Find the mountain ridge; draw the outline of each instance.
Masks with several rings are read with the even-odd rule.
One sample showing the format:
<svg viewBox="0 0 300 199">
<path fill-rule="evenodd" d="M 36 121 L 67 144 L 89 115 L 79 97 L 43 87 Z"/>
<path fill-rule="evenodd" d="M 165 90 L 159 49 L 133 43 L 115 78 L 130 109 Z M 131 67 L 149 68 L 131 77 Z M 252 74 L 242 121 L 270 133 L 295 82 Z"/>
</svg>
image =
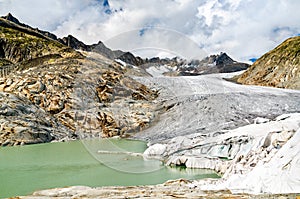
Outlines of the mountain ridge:
<svg viewBox="0 0 300 199">
<path fill-rule="evenodd" d="M 10 13 L 9 13 L 5 16 L 0 17 L 0 18 L 5 19 L 8 21 L 13 22 L 15 24 L 16 24 L 21 27 L 25 28 L 34 32 L 40 33 L 41 34 L 45 36 L 54 40 L 58 40 L 57 36 L 54 34 L 47 31 L 44 31 L 37 28 L 34 28 L 26 24 L 22 23 Z"/>
<path fill-rule="evenodd" d="M 296 89 L 300 90 L 300 36 L 295 36 L 287 39 L 272 50 L 265 54 L 252 64 L 252 66 L 244 73 L 234 78 L 239 83 L 251 85 L 270 86 L 274 87 Z"/>
<path fill-rule="evenodd" d="M 110 59 L 115 60 L 120 60 L 130 65 L 137 66 L 142 66 L 143 69 L 148 68 L 152 66 L 156 66 L 159 64 L 163 64 L 171 67 L 173 72 L 169 73 L 166 73 L 166 75 L 176 76 L 197 75 L 207 74 L 220 72 L 222 73 L 233 72 L 247 69 L 249 65 L 245 63 L 236 62 L 225 53 L 220 52 L 220 55 L 211 55 L 211 57 L 214 57 L 216 62 L 215 67 L 212 67 L 211 63 L 204 60 L 208 58 L 201 60 L 184 60 L 176 57 L 172 59 L 155 57 L 151 58 L 142 59 L 141 57 L 133 55 L 131 52 L 126 52 L 119 50 L 112 50 L 106 46 L 103 42 L 100 41 L 96 44 L 88 45 L 71 35 L 66 36 L 68 37 L 59 38 L 55 35 L 49 32 L 40 30 L 37 28 L 32 28 L 32 27 L 22 23 L 10 13 L 8 15 L 0 17 L 12 23 L 6 23 L 6 25 L 12 28 L 30 33 L 30 34 L 54 40 L 68 47 L 78 50 L 86 51 L 91 52 L 95 52 L 101 54 Z M 2 19 L 0 23 L 5 24 Z M 218 61 L 222 59 L 223 55 L 223 61 Z M 176 71 L 174 74 L 174 69 Z"/>
</svg>

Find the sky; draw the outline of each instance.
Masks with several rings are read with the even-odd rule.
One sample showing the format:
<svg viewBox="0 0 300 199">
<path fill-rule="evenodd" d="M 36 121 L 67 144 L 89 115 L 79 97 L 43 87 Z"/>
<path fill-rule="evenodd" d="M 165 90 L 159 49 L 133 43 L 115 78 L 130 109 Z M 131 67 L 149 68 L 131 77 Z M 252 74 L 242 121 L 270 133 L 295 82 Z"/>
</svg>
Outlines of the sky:
<svg viewBox="0 0 300 199">
<path fill-rule="evenodd" d="M 179 56 L 186 58 L 200 58 L 207 55 L 225 52 L 235 60 L 246 61 L 253 58 L 257 58 L 275 47 L 287 38 L 298 35 L 300 31 L 300 0 L 294 0 L 166 0 L 21 0 L 0 0 L 0 15 L 5 15 L 10 12 L 22 22 L 34 27 L 52 32 L 61 38 L 70 34 L 88 44 L 96 43 L 102 40 L 109 48 L 130 51 L 137 55 L 150 57 L 155 56 L 168 57 Z"/>
</svg>

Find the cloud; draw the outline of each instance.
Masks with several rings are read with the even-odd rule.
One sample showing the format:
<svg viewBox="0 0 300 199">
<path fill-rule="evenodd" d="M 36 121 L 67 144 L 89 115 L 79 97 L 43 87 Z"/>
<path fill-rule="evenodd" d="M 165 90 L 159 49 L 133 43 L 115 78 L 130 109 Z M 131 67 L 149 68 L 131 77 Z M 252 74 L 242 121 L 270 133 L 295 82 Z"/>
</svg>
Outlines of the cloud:
<svg viewBox="0 0 300 199">
<path fill-rule="evenodd" d="M 42 0 L 44 1 L 38 0 L 0 0 L 1 5 L 0 10 L 1 15 L 6 15 L 9 11 L 15 16 L 21 20 L 22 22 L 30 24 L 31 26 L 38 27 L 41 29 L 48 29 L 46 30 L 54 31 L 59 25 L 68 20 L 70 16 L 74 16 L 80 13 L 81 10 L 87 10 L 92 7 L 97 7 L 97 0 Z"/>
<path fill-rule="evenodd" d="M 133 53 L 143 57 L 154 56 L 170 55 L 169 57 L 177 56 L 189 59 L 198 58 L 196 59 L 201 59 L 207 56 L 207 52 L 200 47 L 197 43 L 185 35 L 177 31 L 170 29 L 155 27 L 148 27 L 150 28 L 139 30 L 141 29 L 137 29 L 119 34 L 104 41 L 106 44 L 114 49 L 118 49 L 122 47 L 124 50 L 133 52 Z"/>
<path fill-rule="evenodd" d="M 267 0 L 263 1 L 257 0 L 156 0 L 146 1 L 124 0 L 23 0 L 0 0 L 0 14 L 11 12 L 21 20 L 33 26 L 52 31 L 61 37 L 70 34 L 75 36 L 87 43 L 95 43 L 100 40 L 106 42 L 110 47 L 134 51 L 138 55 L 148 56 L 174 54 L 178 54 L 188 57 L 196 57 L 202 55 L 225 51 L 235 59 L 246 61 L 254 57 L 258 57 L 273 48 L 285 39 L 300 34 L 300 25 L 298 21 L 300 15 L 298 11 L 300 7 L 300 0 Z"/>
</svg>

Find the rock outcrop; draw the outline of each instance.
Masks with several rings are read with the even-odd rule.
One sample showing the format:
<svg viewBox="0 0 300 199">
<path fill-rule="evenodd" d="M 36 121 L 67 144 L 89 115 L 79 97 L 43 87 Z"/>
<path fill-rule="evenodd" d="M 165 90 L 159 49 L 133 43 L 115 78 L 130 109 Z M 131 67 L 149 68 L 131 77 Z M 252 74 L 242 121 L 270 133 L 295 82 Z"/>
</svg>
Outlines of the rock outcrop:
<svg viewBox="0 0 300 199">
<path fill-rule="evenodd" d="M 5 145 L 12 145 L 25 144 L 91 137 L 122 135 L 140 130 L 148 127 L 155 117 L 154 107 L 151 101 L 157 97 L 157 92 L 149 89 L 126 75 L 127 68 L 97 53 L 89 52 L 79 52 L 72 49 L 74 43 L 69 47 L 38 32 L 5 19 L 0 18 L 1 37 L 0 41 L 1 65 L 0 92 L 12 94 L 27 100 L 41 112 L 45 112 L 49 117 L 37 118 L 37 122 L 43 123 L 55 120 L 55 124 L 47 125 L 47 131 L 37 130 L 40 134 L 36 137 L 30 120 L 22 125 L 28 126 L 29 130 L 18 131 L 4 126 L 6 130 L 0 131 L 0 144 Z M 17 110 L 4 125 L 20 126 L 18 121 L 25 113 Z M 64 134 L 57 130 L 61 125 L 66 129 Z M 9 100 L 5 102 L 10 107 L 15 107 Z M 26 135 L 22 135 L 28 131 Z"/>
<path fill-rule="evenodd" d="M 19 25 L 22 25 L 17 18 L 16 18 L 10 13 L 6 14 L 8 15 L 2 17 L 2 18 L 12 22 Z"/>
<path fill-rule="evenodd" d="M 246 72 L 235 78 L 237 82 L 244 84 L 249 84 L 256 85 L 277 87 L 281 88 L 300 89 L 300 36 L 290 38 L 285 41 L 274 49 L 264 55 L 255 62 Z"/>
<path fill-rule="evenodd" d="M 85 44 L 81 41 L 71 35 L 68 36 L 61 39 L 58 39 L 59 42 L 65 45 L 74 49 L 79 50 L 90 52 L 95 52 L 100 54 L 112 60 L 117 59 L 121 60 L 126 63 L 131 65 L 138 66 L 144 64 L 144 60 L 142 58 L 134 56 L 132 53 L 128 52 L 124 52 L 120 50 L 112 50 L 107 47 L 106 47 L 104 43 L 100 41 L 96 44 L 88 45 Z"/>
<path fill-rule="evenodd" d="M 19 145 L 40 143 L 49 142 L 55 140 L 60 141 L 64 141 L 77 138 L 77 136 L 64 126 L 54 117 L 50 114 L 45 111 L 32 103 L 31 101 L 26 98 L 18 96 L 14 94 L 5 92 L 0 92 L 0 125 L 1 123 L 0 132 L 0 146 L 6 146 Z"/>
</svg>

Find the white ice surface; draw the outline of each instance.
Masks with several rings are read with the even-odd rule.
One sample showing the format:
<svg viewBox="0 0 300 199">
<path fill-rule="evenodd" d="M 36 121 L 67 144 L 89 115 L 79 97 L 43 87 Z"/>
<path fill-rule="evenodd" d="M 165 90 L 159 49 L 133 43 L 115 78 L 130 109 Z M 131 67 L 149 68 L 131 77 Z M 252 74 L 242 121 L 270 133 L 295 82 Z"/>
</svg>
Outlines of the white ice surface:
<svg viewBox="0 0 300 199">
<path fill-rule="evenodd" d="M 255 194 L 264 193 L 270 193 L 274 194 L 285 193 L 300 193 L 300 128 L 295 134 L 276 154 L 268 163 L 255 167 L 252 171 L 245 175 L 232 175 L 224 184 L 227 188 L 233 192 L 243 192 Z"/>
</svg>

